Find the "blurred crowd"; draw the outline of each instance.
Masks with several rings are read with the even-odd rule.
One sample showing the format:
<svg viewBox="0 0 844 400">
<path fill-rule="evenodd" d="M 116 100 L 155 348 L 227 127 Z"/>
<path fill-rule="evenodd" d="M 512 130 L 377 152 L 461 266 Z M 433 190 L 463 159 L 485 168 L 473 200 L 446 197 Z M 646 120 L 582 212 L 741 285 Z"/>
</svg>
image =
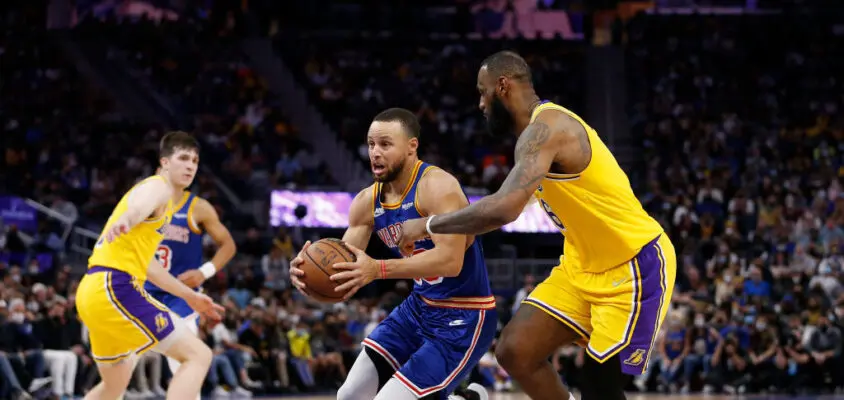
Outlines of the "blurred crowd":
<svg viewBox="0 0 844 400">
<path fill-rule="evenodd" d="M 365 134 L 374 115 L 388 107 L 402 107 L 414 111 L 419 118 L 423 133 L 420 139 L 420 158 L 451 171 L 469 191 L 494 191 L 504 179 L 512 162 L 513 138 L 494 138 L 487 132 L 482 114 L 478 108 L 477 75 L 478 67 L 484 57 L 502 48 L 518 49 L 533 67 L 533 77 L 543 95 L 578 112 L 583 112 L 584 96 L 582 80 L 563 77 L 582 76 L 581 63 L 584 48 L 580 44 L 538 41 L 464 40 L 444 40 L 398 37 L 341 37 L 304 32 L 301 37 L 278 35 L 276 49 L 283 53 L 304 86 L 310 90 L 311 97 L 341 137 L 369 168 Z"/>
<path fill-rule="evenodd" d="M 110 58 L 123 60 L 132 74 L 151 84 L 154 91 L 175 108 L 174 113 L 181 117 L 180 124 L 195 133 L 203 143 L 203 164 L 213 167 L 233 190 L 245 200 L 267 197 L 270 189 L 281 187 L 331 186 L 335 184 L 330 172 L 314 153 L 312 148 L 299 138 L 300 132 L 290 122 L 273 94 L 269 92 L 266 81 L 252 70 L 234 37 L 236 25 L 234 17 L 230 14 L 221 26 L 202 12 L 195 12 L 175 21 L 155 21 L 143 18 L 131 19 L 106 18 L 101 20 L 90 19 L 79 25 L 75 34 L 83 40 L 108 37 L 101 45 L 107 48 Z"/>
<path fill-rule="evenodd" d="M 844 121 L 841 110 L 842 31 L 829 17 L 636 17 L 626 29 L 631 127 L 645 151 L 647 188 L 638 193 L 646 209 L 662 223 L 678 251 L 678 280 L 668 317 L 648 363 L 648 373 L 631 383 L 638 389 L 689 392 L 832 391 L 843 386 L 844 272 Z M 422 159 L 450 168 L 466 186 L 482 191 L 496 188 L 508 171 L 512 143 L 491 141 L 477 108 L 476 71 L 481 58 L 503 47 L 518 49 L 531 63 L 539 93 L 582 114 L 584 87 L 580 68 L 583 48 L 556 42 L 509 42 L 372 38 L 304 36 L 295 43 L 276 37 L 276 48 L 311 92 L 313 101 L 357 155 L 371 114 L 396 105 L 417 111 L 423 124 Z M 0 183 L 5 193 L 32 198 L 93 228 L 102 224 L 121 193 L 138 177 L 154 171 L 157 139 L 164 130 L 129 119 L 83 78 L 63 52 L 25 13 L 0 26 L 0 139 L 4 152 Z M 226 306 L 225 319 L 217 324 L 202 321 L 200 333 L 217 355 L 205 386 L 206 395 L 310 392 L 336 389 L 360 348 L 359 342 L 410 292 L 406 281 L 390 282 L 389 290 L 328 307 L 315 304 L 289 288 L 288 263 L 304 241 L 318 232 L 282 228 L 271 233 L 249 228 L 237 233 L 239 256 L 221 273 L 207 282 L 204 288 Z M 108 57 L 119 57 L 172 101 L 204 143 L 203 155 L 223 180 L 245 198 L 265 195 L 267 187 L 331 184 L 330 176 L 298 138 L 274 97 L 231 42 L 216 37 L 234 35 L 225 23 L 209 28 L 197 14 L 181 22 L 94 20 L 79 28 L 79 40 L 89 40 L 92 33 L 109 38 Z M 84 394 L 97 380 L 84 331 L 73 310 L 78 266 L 67 262 L 59 227 L 44 221 L 30 242 L 14 226 L 0 223 L 0 398 L 20 398 L 46 391 L 58 397 Z M 146 398 L 161 394 L 171 376 L 160 356 L 149 352 L 135 373 L 127 398 Z M 471 378 L 498 390 L 510 390 L 514 385 L 489 351 Z M 567 346 L 552 359 L 563 380 L 577 388 L 584 352 Z M 502 326 L 541 277 L 527 276 L 515 296 L 497 299 Z M 195 190 L 213 203 L 230 207 L 209 175 L 200 175 Z M 206 239 L 208 256 L 214 246 Z"/>
<path fill-rule="evenodd" d="M 841 328 L 844 323 L 844 292 L 840 283 L 844 272 L 844 198 L 844 116 L 841 112 L 842 59 L 836 56 L 844 41 L 833 17 L 821 15 L 770 17 L 716 17 L 694 16 L 663 18 L 639 16 L 628 25 L 628 71 L 631 78 L 631 125 L 645 147 L 649 188 L 641 197 L 645 208 L 662 223 L 678 250 L 679 272 L 672 306 L 649 373 L 636 381 L 641 388 L 651 384 L 668 391 L 744 392 L 830 390 L 844 386 Z"/>
</svg>

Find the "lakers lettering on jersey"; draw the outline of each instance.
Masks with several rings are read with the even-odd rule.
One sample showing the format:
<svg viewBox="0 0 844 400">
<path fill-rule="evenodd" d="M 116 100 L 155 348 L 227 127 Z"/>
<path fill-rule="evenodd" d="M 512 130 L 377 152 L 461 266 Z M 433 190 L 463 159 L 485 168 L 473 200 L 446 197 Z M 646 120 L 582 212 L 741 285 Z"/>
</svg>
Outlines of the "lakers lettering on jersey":
<svg viewBox="0 0 844 400">
<path fill-rule="evenodd" d="M 566 238 L 560 263 L 540 285 L 523 302 L 542 310 L 581 336 L 579 342 L 593 359 L 603 362 L 618 354 L 623 373 L 634 375 L 642 374 L 647 365 L 654 341 L 666 314 L 673 290 L 676 273 L 676 254 L 670 241 L 657 221 L 647 214 L 634 194 L 627 177 L 595 130 L 569 110 L 547 101 L 533 110 L 532 121 L 543 111 L 562 112 L 579 122 L 586 131 L 592 150 L 591 160 L 583 172 L 572 174 L 548 173 L 534 194 L 547 214 Z"/>
<path fill-rule="evenodd" d="M 582 172 L 575 174 L 562 174 L 548 173 L 534 194 L 550 218 L 565 237 L 564 252 L 566 260 L 588 272 L 602 272 L 630 260 L 646 244 L 662 233 L 663 229 L 643 208 L 633 192 L 627 177 L 595 130 L 571 111 L 553 103 L 545 102 L 534 110 L 531 121 L 541 112 L 551 110 L 562 112 L 581 123 L 587 132 L 592 149 L 592 159 Z"/>
<path fill-rule="evenodd" d="M 147 268 L 154 256 L 159 244 L 164 237 L 165 230 L 172 217 L 173 210 L 172 202 L 168 201 L 166 211 L 160 216 L 148 218 L 132 228 L 129 232 L 116 238 L 112 243 L 107 242 L 103 234 L 97 242 L 89 259 L 89 266 L 102 266 L 124 271 L 142 281 L 146 281 Z M 128 199 L 135 187 L 152 179 L 164 179 L 158 176 L 154 176 L 144 180 L 131 189 L 121 198 L 107 222 L 104 232 L 128 210 Z"/>
</svg>

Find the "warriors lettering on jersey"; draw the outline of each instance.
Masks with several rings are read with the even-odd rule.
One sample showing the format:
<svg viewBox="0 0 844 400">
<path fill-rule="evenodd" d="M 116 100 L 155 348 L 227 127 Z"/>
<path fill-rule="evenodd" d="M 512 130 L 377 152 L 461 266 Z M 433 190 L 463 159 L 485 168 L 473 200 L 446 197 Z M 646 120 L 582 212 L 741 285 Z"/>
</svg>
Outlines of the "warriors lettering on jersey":
<svg viewBox="0 0 844 400">
<path fill-rule="evenodd" d="M 378 230 L 377 233 L 378 236 L 385 245 L 392 249 L 398 249 L 398 241 L 400 236 L 401 230 L 401 223 L 395 223 Z M 416 247 L 413 252 L 412 255 L 418 254 L 428 249 L 421 247 Z M 414 203 L 409 203 L 412 205 Z"/>
<path fill-rule="evenodd" d="M 414 279 L 414 292 L 430 299 L 444 299 L 456 297 L 482 297 L 491 295 L 480 243 L 478 238 L 465 252 L 463 267 L 459 275 L 455 277 L 429 277 L 422 279 Z M 402 257 L 398 247 L 398 243 L 401 232 L 401 224 L 406 220 L 421 217 L 415 201 L 418 182 L 432 166 L 419 161 L 414 167 L 414 172 L 401 200 L 391 204 L 385 204 L 381 202 L 381 184 L 376 184 L 373 190 L 373 203 L 374 229 L 380 239 L 392 252 L 397 257 Z M 416 242 L 413 255 L 432 249 L 435 245 L 429 236 Z"/>
<path fill-rule="evenodd" d="M 175 241 L 181 243 L 188 243 L 190 240 L 190 236 L 191 232 L 189 228 L 181 226 L 175 225 L 171 223 L 163 227 L 164 240 Z"/>
<path fill-rule="evenodd" d="M 157 233 L 161 235 L 165 235 L 165 237 L 169 226 L 170 226 L 169 223 L 165 223 L 157 229 L 156 230 Z"/>
</svg>

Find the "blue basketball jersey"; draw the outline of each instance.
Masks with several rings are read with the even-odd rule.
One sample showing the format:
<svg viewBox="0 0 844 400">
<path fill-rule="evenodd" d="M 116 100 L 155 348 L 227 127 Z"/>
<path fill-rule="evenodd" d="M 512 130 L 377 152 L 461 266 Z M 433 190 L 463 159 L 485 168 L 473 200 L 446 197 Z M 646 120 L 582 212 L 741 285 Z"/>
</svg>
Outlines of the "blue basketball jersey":
<svg viewBox="0 0 844 400">
<path fill-rule="evenodd" d="M 493 302 L 480 239 L 476 237 L 464 256 L 463 267 L 457 277 L 431 277 L 414 280 L 414 292 L 428 300 L 456 300 L 460 298 L 459 302 Z M 373 196 L 374 229 L 381 241 L 390 248 L 395 256 L 402 257 L 398 247 L 398 233 L 403 221 L 423 217 L 417 208 L 417 186 L 422 177 L 435 166 L 419 161 L 414 166 L 412 176 L 405 189 L 401 200 L 393 204 L 386 204 L 382 202 L 381 190 L 382 186 L 379 182 L 374 185 Z M 414 255 L 431 249 L 435 246 L 429 237 L 415 242 Z M 460 307 L 460 303 L 450 304 L 443 303 L 438 305 L 449 307 Z"/>
<path fill-rule="evenodd" d="M 156 258 L 171 275 L 178 276 L 184 272 L 199 268 L 204 261 L 203 257 L 202 232 L 193 219 L 193 208 L 197 198 L 193 193 L 185 192 L 181 201 L 177 207 L 170 224 L 165 227 L 164 237 L 156 253 Z M 154 297 L 170 308 L 174 312 L 183 317 L 193 314 L 193 310 L 189 307 L 185 301 L 164 291 L 148 281 L 145 284 L 145 289 Z"/>
</svg>

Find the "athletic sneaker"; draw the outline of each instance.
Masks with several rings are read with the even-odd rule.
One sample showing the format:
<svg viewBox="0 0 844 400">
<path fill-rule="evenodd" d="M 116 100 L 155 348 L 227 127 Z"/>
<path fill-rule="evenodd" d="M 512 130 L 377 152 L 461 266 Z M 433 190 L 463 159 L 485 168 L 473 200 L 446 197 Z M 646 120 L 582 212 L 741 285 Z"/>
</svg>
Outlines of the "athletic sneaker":
<svg viewBox="0 0 844 400">
<path fill-rule="evenodd" d="M 481 385 L 477 383 L 472 383 L 465 389 L 459 389 L 455 390 L 454 395 L 449 396 L 449 400 L 489 400 L 489 396 L 485 388 Z"/>
</svg>

